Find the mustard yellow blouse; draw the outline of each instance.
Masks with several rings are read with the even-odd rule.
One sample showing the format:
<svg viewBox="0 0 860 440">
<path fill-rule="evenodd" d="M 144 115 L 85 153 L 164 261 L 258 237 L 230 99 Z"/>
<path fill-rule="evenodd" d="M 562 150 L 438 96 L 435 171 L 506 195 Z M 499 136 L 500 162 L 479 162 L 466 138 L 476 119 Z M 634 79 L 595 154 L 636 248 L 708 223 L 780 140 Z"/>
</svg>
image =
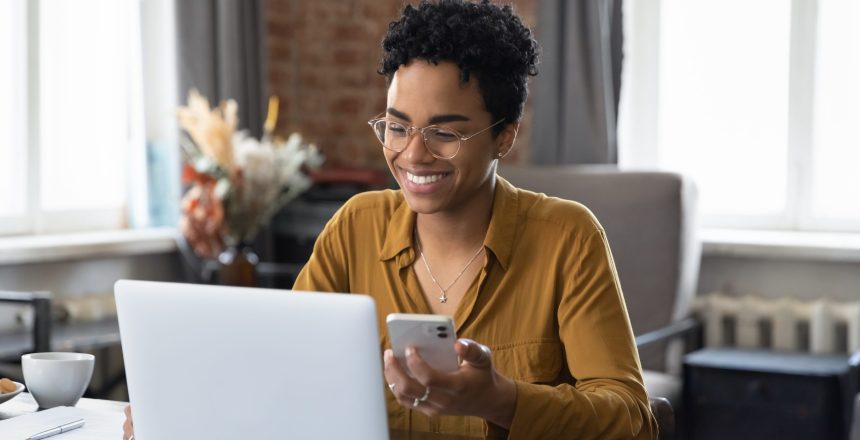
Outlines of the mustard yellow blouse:
<svg viewBox="0 0 860 440">
<path fill-rule="evenodd" d="M 460 303 L 454 317 L 458 337 L 471 338 L 492 348 L 496 369 L 517 382 L 517 403 L 510 433 L 477 417 L 432 417 L 401 407 L 386 389 L 390 428 L 508 439 L 617 439 L 624 438 L 647 439 L 657 438 L 657 424 L 649 409 L 637 352 L 618 278 L 602 226 L 583 205 L 515 188 L 502 178 L 498 178 L 490 224 L 484 243 L 488 256 L 485 266 Z M 317 240 L 311 258 L 295 282 L 294 290 L 360 293 L 374 297 L 377 307 L 381 349 L 389 347 L 384 318 L 390 313 L 431 313 L 411 266 L 415 259 L 412 232 L 416 214 L 410 210 L 400 191 L 387 190 L 360 194 L 352 198 L 333 216 Z"/>
</svg>

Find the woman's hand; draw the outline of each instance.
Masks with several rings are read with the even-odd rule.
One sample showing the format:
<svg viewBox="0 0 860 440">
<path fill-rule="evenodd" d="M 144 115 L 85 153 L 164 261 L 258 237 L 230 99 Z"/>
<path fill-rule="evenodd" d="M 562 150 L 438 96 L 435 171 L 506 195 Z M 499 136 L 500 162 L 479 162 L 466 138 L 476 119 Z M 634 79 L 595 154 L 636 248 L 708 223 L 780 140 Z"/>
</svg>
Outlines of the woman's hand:
<svg viewBox="0 0 860 440">
<path fill-rule="evenodd" d="M 133 440 L 134 438 L 133 420 L 132 417 L 131 407 L 130 405 L 125 408 L 124 412 L 126 417 L 125 421 L 123 425 L 123 440 Z"/>
<path fill-rule="evenodd" d="M 489 348 L 474 341 L 460 338 L 455 344 L 455 349 L 461 360 L 460 367 L 456 372 L 446 373 L 435 370 L 426 363 L 414 347 L 406 348 L 406 366 L 414 378 L 409 376 L 404 367 L 398 363 L 391 350 L 386 350 L 384 354 L 384 374 L 392 392 L 402 406 L 420 411 L 428 416 L 443 415 L 460 415 L 477 416 L 508 430 L 512 422 L 516 403 L 516 386 L 514 381 L 498 373 L 493 366 L 491 352 Z"/>
</svg>

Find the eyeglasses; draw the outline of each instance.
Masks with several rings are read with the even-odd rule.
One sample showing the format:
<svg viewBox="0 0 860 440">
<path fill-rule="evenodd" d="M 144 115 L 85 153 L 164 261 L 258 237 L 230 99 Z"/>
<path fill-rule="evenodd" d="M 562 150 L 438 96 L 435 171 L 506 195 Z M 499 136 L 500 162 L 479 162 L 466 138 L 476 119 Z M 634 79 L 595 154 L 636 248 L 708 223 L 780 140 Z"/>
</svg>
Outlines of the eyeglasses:
<svg viewBox="0 0 860 440">
<path fill-rule="evenodd" d="M 381 113 L 377 118 L 371 119 L 368 123 L 385 149 L 396 152 L 402 152 L 407 146 L 411 138 L 416 132 L 420 132 L 425 146 L 432 155 L 439 159 L 451 159 L 457 155 L 460 149 L 462 142 L 467 141 L 473 137 L 488 130 L 504 121 L 503 118 L 488 127 L 469 136 L 465 136 L 455 130 L 434 125 L 421 128 L 412 126 L 408 127 L 402 123 L 383 118 L 379 118 L 385 113 Z"/>
</svg>

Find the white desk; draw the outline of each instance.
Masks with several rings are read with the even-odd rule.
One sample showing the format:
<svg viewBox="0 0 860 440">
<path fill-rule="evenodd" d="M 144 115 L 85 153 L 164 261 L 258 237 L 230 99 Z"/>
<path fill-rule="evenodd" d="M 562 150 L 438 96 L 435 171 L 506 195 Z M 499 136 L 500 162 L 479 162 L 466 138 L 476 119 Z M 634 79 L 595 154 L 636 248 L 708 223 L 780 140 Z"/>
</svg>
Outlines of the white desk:
<svg viewBox="0 0 860 440">
<path fill-rule="evenodd" d="M 113 438 L 122 439 L 122 424 L 124 417 L 123 412 L 128 403 L 124 402 L 104 400 L 82 398 L 75 407 L 110 415 L 115 415 L 117 420 L 117 435 Z M 11 400 L 0 405 L 0 433 L 2 433 L 2 421 L 8 419 L 35 412 L 38 406 L 29 393 L 22 393 Z M 414 433 L 392 430 L 390 440 L 469 440 L 465 437 L 448 435 L 421 433 Z M 61 436 L 56 440 L 64 440 Z"/>
</svg>

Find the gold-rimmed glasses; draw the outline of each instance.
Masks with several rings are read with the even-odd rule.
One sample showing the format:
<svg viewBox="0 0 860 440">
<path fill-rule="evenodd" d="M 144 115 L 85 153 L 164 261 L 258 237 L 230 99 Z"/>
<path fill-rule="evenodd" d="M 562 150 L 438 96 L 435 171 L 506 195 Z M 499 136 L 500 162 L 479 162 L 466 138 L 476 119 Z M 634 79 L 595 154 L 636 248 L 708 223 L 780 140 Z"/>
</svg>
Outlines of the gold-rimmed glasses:
<svg viewBox="0 0 860 440">
<path fill-rule="evenodd" d="M 465 136 L 457 131 L 449 128 L 433 125 L 420 128 L 406 125 L 396 121 L 380 117 L 386 113 L 383 112 L 375 118 L 368 121 L 377 138 L 386 149 L 396 152 L 402 152 L 407 146 L 412 136 L 416 133 L 420 133 L 426 148 L 433 156 L 439 159 L 451 159 L 457 155 L 462 143 L 488 130 L 504 121 L 502 119 L 483 129 L 469 136 Z"/>
</svg>

